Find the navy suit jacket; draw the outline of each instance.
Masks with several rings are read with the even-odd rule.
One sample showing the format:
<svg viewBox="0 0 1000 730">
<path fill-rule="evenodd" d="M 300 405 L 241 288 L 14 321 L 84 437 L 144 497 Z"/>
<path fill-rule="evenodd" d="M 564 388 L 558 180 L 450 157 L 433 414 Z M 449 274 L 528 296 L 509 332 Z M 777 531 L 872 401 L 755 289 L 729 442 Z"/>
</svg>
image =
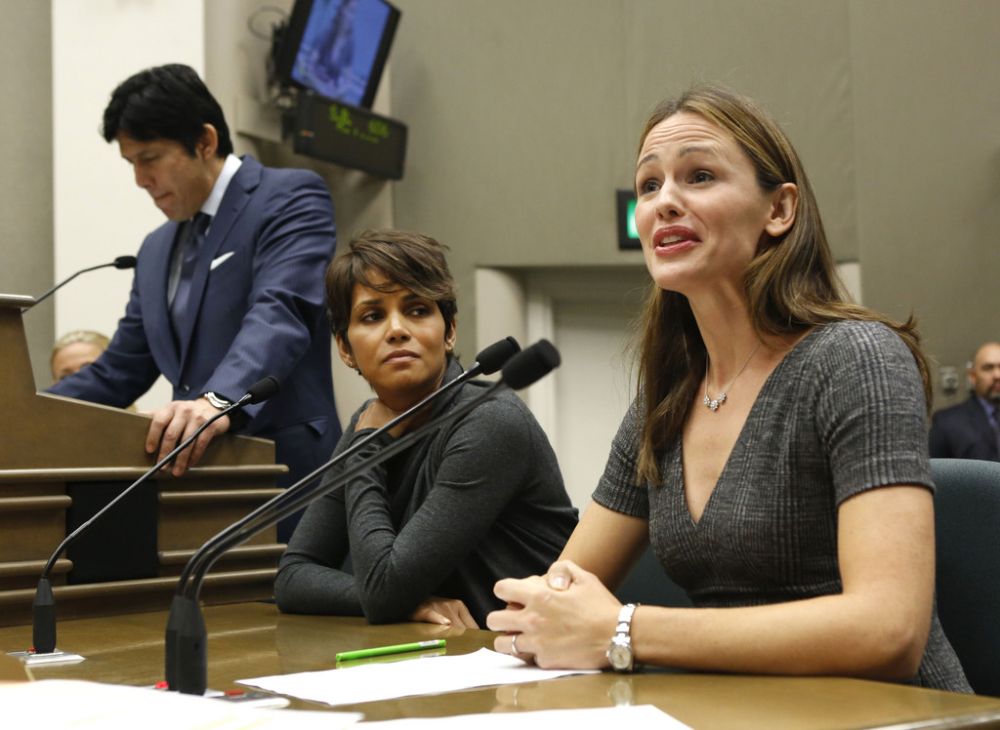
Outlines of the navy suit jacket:
<svg viewBox="0 0 1000 730">
<path fill-rule="evenodd" d="M 279 379 L 281 390 L 267 402 L 244 408 L 250 419 L 242 433 L 270 436 L 289 426 L 307 424 L 328 445 L 340 435 L 332 389 L 330 336 L 325 314 L 323 277 L 336 241 L 331 199 L 324 181 L 311 171 L 267 168 L 248 155 L 231 181 L 199 251 L 188 311 L 174 334 L 167 303 L 167 280 L 178 223 L 168 221 L 148 235 L 140 248 L 129 301 L 108 349 L 96 362 L 53 386 L 49 392 L 124 408 L 149 389 L 161 373 L 173 386 L 174 400 L 193 399 L 210 390 L 236 401 L 254 383 L 269 374 Z"/>
<path fill-rule="evenodd" d="M 939 411 L 933 414 L 930 435 L 929 453 L 931 458 L 959 458 L 1000 461 L 996 435 L 977 397 L 973 393 L 968 400 L 962 403 Z"/>
</svg>

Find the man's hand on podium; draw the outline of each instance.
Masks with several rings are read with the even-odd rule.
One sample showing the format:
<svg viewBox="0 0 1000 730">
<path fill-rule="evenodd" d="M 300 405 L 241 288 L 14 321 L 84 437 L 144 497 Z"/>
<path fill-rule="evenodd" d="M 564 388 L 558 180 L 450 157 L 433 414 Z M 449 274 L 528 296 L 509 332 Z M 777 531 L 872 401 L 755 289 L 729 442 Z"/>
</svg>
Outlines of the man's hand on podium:
<svg viewBox="0 0 1000 730">
<path fill-rule="evenodd" d="M 195 400 L 173 401 L 153 414 L 153 419 L 148 432 L 145 445 L 146 452 L 150 454 L 158 453 L 157 460 L 162 459 L 182 441 L 220 411 L 203 397 Z M 229 430 L 231 422 L 228 415 L 219 419 L 202 433 L 190 448 L 179 453 L 169 468 L 173 476 L 182 476 L 188 468 L 197 465 L 212 439 Z"/>
</svg>

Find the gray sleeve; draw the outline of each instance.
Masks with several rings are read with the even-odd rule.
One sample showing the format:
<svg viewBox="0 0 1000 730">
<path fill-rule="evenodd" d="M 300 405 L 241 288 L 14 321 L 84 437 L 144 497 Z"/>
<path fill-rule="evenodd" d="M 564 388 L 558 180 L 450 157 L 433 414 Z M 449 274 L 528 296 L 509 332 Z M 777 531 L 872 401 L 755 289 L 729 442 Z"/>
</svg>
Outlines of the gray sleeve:
<svg viewBox="0 0 1000 730">
<path fill-rule="evenodd" d="M 917 484 L 933 489 L 928 457 L 927 419 L 922 384 L 914 358 L 904 342 L 886 326 L 870 322 L 856 322 L 839 328 L 816 360 L 815 380 L 824 385 L 817 400 L 817 424 L 827 449 L 837 505 L 857 493 L 876 487 L 897 484 Z"/>
<path fill-rule="evenodd" d="M 538 456 L 526 414 L 504 400 L 489 400 L 452 428 L 443 443 L 441 458 L 429 492 L 410 520 L 397 531 L 391 519 L 384 468 L 372 469 L 349 485 L 345 494 L 351 554 L 361 605 L 372 624 L 403 620 L 446 579 L 488 533 L 491 527 L 521 488 Z"/>
<path fill-rule="evenodd" d="M 353 575 L 340 570 L 348 553 L 348 542 L 343 489 L 319 498 L 309 506 L 295 530 L 280 563 L 275 583 L 275 596 L 279 610 L 288 613 L 339 615 L 363 615 Z M 357 438 L 352 425 L 342 439 L 335 453 L 341 451 Z M 337 477 L 343 470 L 334 468 L 323 480 L 324 485 Z"/>
<path fill-rule="evenodd" d="M 649 509 L 646 484 L 636 484 L 636 474 L 640 437 L 640 420 L 638 416 L 638 405 L 634 400 L 625 416 L 613 440 L 604 472 L 593 495 L 594 501 L 606 508 L 629 515 L 648 519 Z"/>
</svg>

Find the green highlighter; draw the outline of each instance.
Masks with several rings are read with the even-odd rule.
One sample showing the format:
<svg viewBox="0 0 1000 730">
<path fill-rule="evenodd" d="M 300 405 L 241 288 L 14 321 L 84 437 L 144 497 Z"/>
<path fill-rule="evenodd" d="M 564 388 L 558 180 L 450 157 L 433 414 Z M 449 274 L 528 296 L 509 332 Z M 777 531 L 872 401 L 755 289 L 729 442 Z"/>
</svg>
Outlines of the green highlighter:
<svg viewBox="0 0 1000 730">
<path fill-rule="evenodd" d="M 350 651 L 340 652 L 335 655 L 335 661 L 340 662 L 417 651 L 446 647 L 446 639 L 437 639 L 410 643 L 370 648 Z"/>
</svg>

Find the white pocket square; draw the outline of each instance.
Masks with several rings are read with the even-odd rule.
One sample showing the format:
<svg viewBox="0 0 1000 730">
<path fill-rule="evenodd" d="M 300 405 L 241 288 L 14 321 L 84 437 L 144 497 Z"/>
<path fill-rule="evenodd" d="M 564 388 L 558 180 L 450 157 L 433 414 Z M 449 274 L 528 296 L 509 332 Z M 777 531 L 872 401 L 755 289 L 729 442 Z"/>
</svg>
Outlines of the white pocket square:
<svg viewBox="0 0 1000 730">
<path fill-rule="evenodd" d="M 232 251 L 226 253 L 219 256 L 212 261 L 210 265 L 210 270 L 213 270 L 219 266 L 231 257 L 235 253 Z"/>
</svg>

